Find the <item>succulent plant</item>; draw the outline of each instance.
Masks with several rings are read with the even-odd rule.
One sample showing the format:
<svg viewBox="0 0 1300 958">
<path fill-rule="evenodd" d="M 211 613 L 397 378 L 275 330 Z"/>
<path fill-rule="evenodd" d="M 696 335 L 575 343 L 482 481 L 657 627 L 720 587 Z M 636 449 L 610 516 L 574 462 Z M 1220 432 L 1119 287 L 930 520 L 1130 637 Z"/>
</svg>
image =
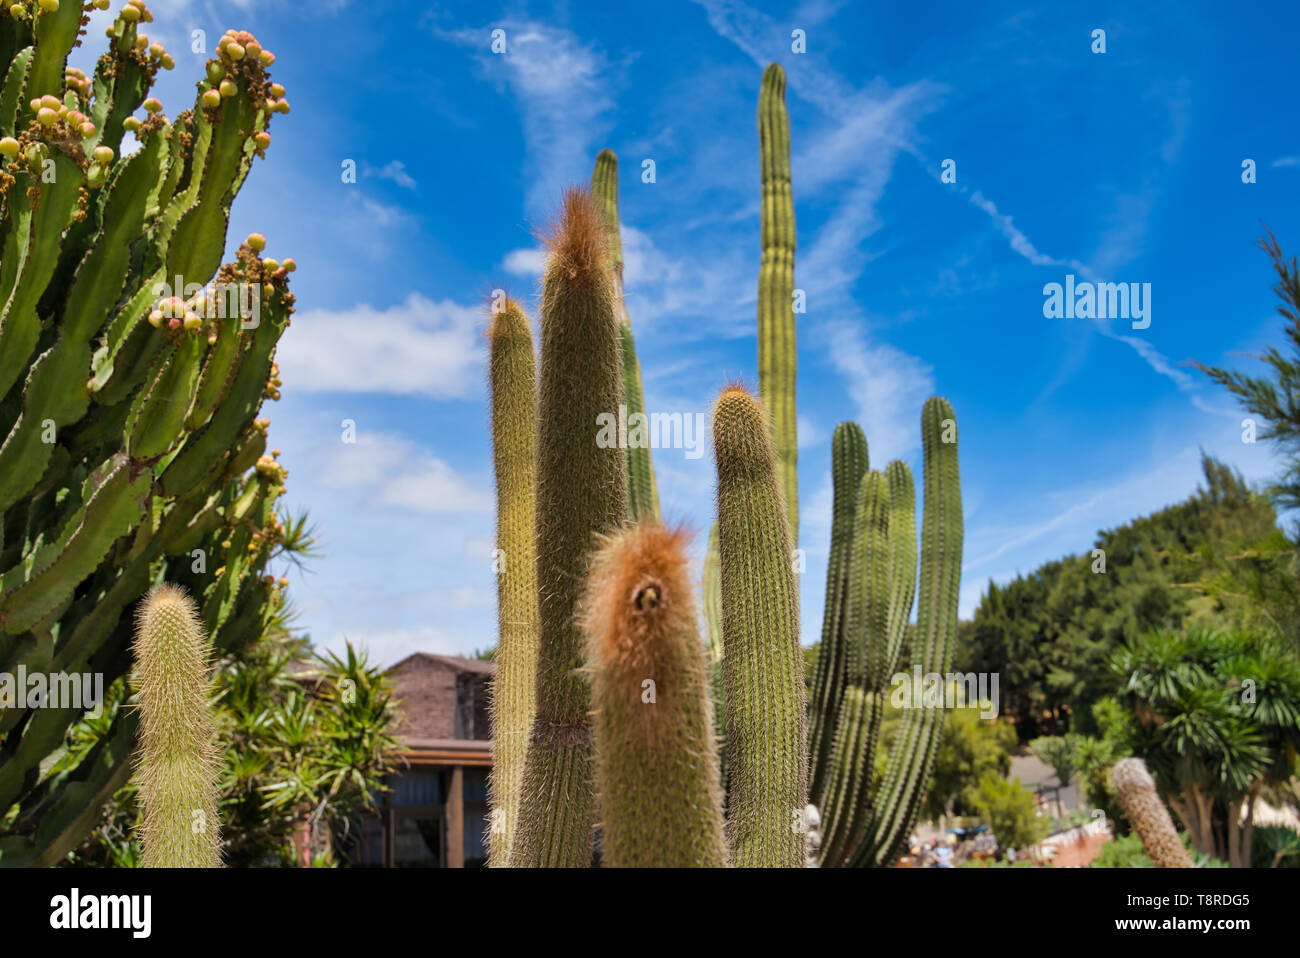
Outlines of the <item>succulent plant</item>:
<svg viewBox="0 0 1300 958">
<path fill-rule="evenodd" d="M 1155 782 L 1142 759 L 1130 757 L 1117 760 L 1111 772 L 1111 780 L 1124 816 L 1141 839 L 1146 854 L 1156 868 L 1194 868 L 1194 862 L 1181 841 L 1168 811 L 1158 794 Z"/>
</svg>

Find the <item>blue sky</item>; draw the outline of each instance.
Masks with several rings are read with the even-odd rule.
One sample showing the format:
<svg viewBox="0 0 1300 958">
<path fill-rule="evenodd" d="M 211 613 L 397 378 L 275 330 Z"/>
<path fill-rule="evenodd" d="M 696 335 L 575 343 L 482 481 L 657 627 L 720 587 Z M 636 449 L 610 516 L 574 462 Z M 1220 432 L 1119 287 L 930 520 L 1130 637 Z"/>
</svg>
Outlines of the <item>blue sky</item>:
<svg viewBox="0 0 1300 958">
<path fill-rule="evenodd" d="M 795 285 L 807 292 L 807 313 L 798 318 L 803 639 L 819 635 L 830 511 L 829 438 L 837 421 L 856 418 L 866 430 L 874 466 L 902 456 L 920 477 L 919 413 L 927 395 L 946 395 L 958 414 L 966 527 L 961 613 L 969 617 L 986 585 L 1090 545 L 1095 533 L 1188 496 L 1198 484 L 1200 448 L 1263 480 L 1278 468 L 1266 446 L 1241 443 L 1241 411 L 1184 360 L 1251 366 L 1245 355 L 1282 340 L 1267 258 L 1253 246 L 1267 220 L 1289 252 L 1300 251 L 1300 148 L 1289 91 L 1300 15 L 1294 4 L 1122 3 L 804 3 L 795 7 L 725 2 L 494 4 L 154 1 L 150 32 L 178 61 L 155 89 L 171 115 L 191 103 L 204 56 L 191 52 L 192 30 L 205 29 L 209 51 L 225 27 L 249 29 L 279 57 L 273 71 L 292 104 L 234 207 L 230 248 L 255 229 L 269 237 L 268 255 L 295 257 L 299 311 L 279 350 L 284 399 L 264 408 L 289 473 L 289 507 L 311 510 L 325 555 L 292 576 L 291 594 L 315 643 L 337 649 L 345 635 L 388 664 L 415 650 L 461 654 L 494 642 L 493 499 L 483 341 L 486 296 L 505 287 L 532 307 L 541 260 L 535 239 L 567 183 L 586 183 L 599 148 L 619 153 L 626 292 L 651 411 L 703 413 L 730 377 L 757 385 L 755 315 L 759 236 L 756 106 L 761 67 L 774 59 L 787 68 L 798 242 Z M 1078 279 L 1151 284 L 1151 324 L 1043 317 L 1043 284 Z M 701 553 L 712 513 L 712 460 L 665 449 L 654 454 L 664 514 L 693 524 Z M 104 14 L 95 15 L 80 64 L 88 69 L 101 45 Z M 493 29 L 505 30 L 507 53 L 490 52 Z M 791 52 L 792 30 L 805 31 L 807 53 Z M 1091 53 L 1093 30 L 1105 29 L 1106 53 Z M 1242 183 L 1244 159 L 1256 161 L 1257 183 Z M 645 158 L 655 160 L 656 183 L 638 176 Z M 341 442 L 343 420 L 355 422 L 356 444 Z M 956 161 L 956 183 L 940 178 L 944 160 Z M 344 161 L 356 162 L 357 182 L 342 182 Z"/>
</svg>

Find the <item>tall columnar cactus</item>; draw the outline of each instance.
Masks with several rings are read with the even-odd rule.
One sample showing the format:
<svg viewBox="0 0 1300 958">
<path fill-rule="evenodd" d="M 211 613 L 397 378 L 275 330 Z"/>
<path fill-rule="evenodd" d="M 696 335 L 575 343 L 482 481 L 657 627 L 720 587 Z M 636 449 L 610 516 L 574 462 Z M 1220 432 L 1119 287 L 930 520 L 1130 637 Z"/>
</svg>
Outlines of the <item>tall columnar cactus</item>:
<svg viewBox="0 0 1300 958">
<path fill-rule="evenodd" d="M 140 834 L 144 867 L 218 867 L 220 863 L 217 806 L 218 754 L 215 723 L 210 706 L 210 647 L 201 625 L 195 604 L 182 589 L 164 584 L 151 592 L 139 610 L 134 648 L 140 715 L 140 745 L 138 774 L 141 815 Z"/>
<path fill-rule="evenodd" d="M 616 153 L 604 148 L 597 156 L 591 180 L 592 196 L 606 225 L 618 315 L 623 384 L 628 420 L 635 415 L 644 416 L 646 411 L 639 363 L 624 294 L 618 198 L 618 163 Z M 649 441 L 644 445 L 630 445 L 626 452 L 628 513 L 632 520 L 659 517 L 658 494 Z"/>
<path fill-rule="evenodd" d="M 627 518 L 625 467 L 621 449 L 597 441 L 600 417 L 616 415 L 622 394 L 615 292 L 609 270 L 607 232 L 588 192 L 574 189 L 566 194 L 562 213 L 552 238 L 542 291 L 537 514 L 537 574 L 540 599 L 540 640 L 537 679 L 537 710 L 525 765 L 519 821 L 510 856 L 511 865 L 585 867 L 591 863 L 594 825 L 589 685 L 579 671 L 583 662 L 583 639 L 574 617 L 596 533 L 611 533 Z"/>
<path fill-rule="evenodd" d="M 728 838 L 733 863 L 743 867 L 804 867 L 803 815 L 807 796 L 807 750 L 803 656 L 799 640 L 798 595 L 791 557 L 790 531 L 777 471 L 769 423 L 761 405 L 744 388 L 730 387 L 723 391 L 714 408 L 713 425 L 718 478 L 717 507 L 723 628 L 727 646 L 725 655 L 728 767 Z"/>
<path fill-rule="evenodd" d="M 819 807 L 824 807 L 824 794 L 831 747 L 839 712 L 846 642 L 844 606 L 846 602 L 856 500 L 861 482 L 869 462 L 867 440 L 857 423 L 845 422 L 837 425 L 832 438 L 832 524 L 821 641 L 810 700 L 810 800 Z"/>
<path fill-rule="evenodd" d="M 491 866 L 506 866 L 517 820 L 524 763 L 535 714 L 538 635 L 538 609 L 535 537 L 537 396 L 534 350 L 527 319 L 517 302 L 508 299 L 492 317 L 489 333 L 492 430 L 497 499 L 497 561 L 499 637 L 495 659 L 497 668 L 491 691 L 493 763 L 489 781 L 489 859 Z"/>
<path fill-rule="evenodd" d="M 597 789 L 601 815 L 603 863 L 615 867 L 720 867 L 727 861 L 718 760 L 712 742 L 709 663 L 698 633 L 696 606 L 685 553 L 685 534 L 646 521 L 608 540 L 593 562 L 582 616 L 587 642 L 587 668 L 591 677 Z"/>
<path fill-rule="evenodd" d="M 295 264 L 263 257 L 265 240 L 256 234 L 222 267 L 230 206 L 253 162 L 268 149 L 270 117 L 289 110 L 283 89 L 267 75 L 274 56 L 247 33 L 228 32 L 206 68 L 194 108 L 169 119 L 148 92 L 157 71 L 174 67 L 171 56 L 142 32 L 153 17 L 140 0 L 129 1 L 108 29 L 108 48 L 91 79 L 65 64 L 80 30 L 84 4 L 67 0 L 58 5 L 22 3 L 0 17 L 0 49 L 8 66 L 0 92 L 0 399 L 0 672 L 100 672 L 109 684 L 130 668 L 130 607 L 158 580 L 183 582 L 201 601 L 202 618 L 216 646 L 248 641 L 279 600 L 277 587 L 260 574 L 281 529 L 273 511 L 284 472 L 266 452 L 266 419 L 256 419 L 262 400 L 279 396 L 273 352 L 294 308 L 286 277 Z M 122 709 L 108 734 L 75 765 L 44 763 L 87 709 L 7 709 L 0 713 L 0 821 L 16 803 L 19 809 L 0 836 L 0 864 L 50 864 L 61 858 L 92 827 L 97 806 L 126 780 L 137 717 Z M 125 133 L 133 132 L 140 149 L 121 156 Z"/>
<path fill-rule="evenodd" d="M 758 349 L 759 391 L 771 417 L 779 479 L 787 510 L 793 549 L 798 543 L 797 422 L 796 403 L 797 354 L 794 303 L 794 264 L 796 233 L 791 183 L 789 120 L 785 104 L 785 75 L 781 65 L 773 63 L 766 68 L 762 78 L 758 112 L 762 191 L 761 218 L 761 258 L 758 288 Z"/>
<path fill-rule="evenodd" d="M 1122 811 L 1134 830 L 1140 836 L 1145 852 L 1156 868 L 1194 868 L 1194 862 L 1181 841 L 1167 809 L 1160 798 L 1153 778 L 1141 758 L 1125 758 L 1116 762 L 1110 774 Z"/>
</svg>

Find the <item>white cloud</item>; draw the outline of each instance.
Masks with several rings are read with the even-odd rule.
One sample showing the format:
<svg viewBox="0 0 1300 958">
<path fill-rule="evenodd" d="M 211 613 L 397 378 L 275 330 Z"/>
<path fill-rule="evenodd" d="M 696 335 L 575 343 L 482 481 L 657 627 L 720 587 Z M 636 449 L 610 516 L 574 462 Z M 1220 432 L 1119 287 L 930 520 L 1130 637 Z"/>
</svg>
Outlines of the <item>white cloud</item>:
<svg viewBox="0 0 1300 958">
<path fill-rule="evenodd" d="M 329 485 L 357 486 L 367 490 L 372 504 L 425 513 L 462 513 L 492 510 L 494 500 L 488 484 L 470 479 L 457 473 L 444 461 L 400 436 L 372 432 L 360 427 L 356 443 L 340 443 L 324 456 L 324 461 L 318 467 L 322 481 Z"/>
<path fill-rule="evenodd" d="M 1300 166 L 1300 156 L 1284 156 L 1273 161 L 1271 165 L 1274 168 L 1280 168 Z"/>
<path fill-rule="evenodd" d="M 509 275 L 536 280 L 541 276 L 544 270 L 547 254 L 543 248 L 522 248 L 514 250 L 507 254 L 503 262 L 503 268 Z"/>
<path fill-rule="evenodd" d="M 475 395 L 482 387 L 484 363 L 481 327 L 484 321 L 482 309 L 445 300 L 434 302 L 414 291 L 402 302 L 381 310 L 364 303 L 344 310 L 310 309 L 298 312 L 276 355 L 286 385 L 298 391 L 418 395 L 436 399 L 460 399 Z"/>
<path fill-rule="evenodd" d="M 404 188 L 414 189 L 417 184 L 414 178 L 407 173 L 403 162 L 399 160 L 393 160 L 382 167 L 376 168 L 367 166 L 363 168 L 363 172 L 367 175 L 389 180 Z"/>
</svg>

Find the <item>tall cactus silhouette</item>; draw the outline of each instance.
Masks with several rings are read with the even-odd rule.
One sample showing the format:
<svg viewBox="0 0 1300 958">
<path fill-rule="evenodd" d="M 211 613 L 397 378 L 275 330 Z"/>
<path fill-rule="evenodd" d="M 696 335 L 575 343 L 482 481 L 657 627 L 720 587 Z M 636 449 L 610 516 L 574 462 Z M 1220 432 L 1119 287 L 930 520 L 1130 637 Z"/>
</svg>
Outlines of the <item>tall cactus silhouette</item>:
<svg viewBox="0 0 1300 958">
<path fill-rule="evenodd" d="M 728 838 L 733 864 L 744 867 L 804 867 L 804 836 L 800 827 L 807 797 L 807 750 L 803 656 L 799 641 L 798 599 L 784 499 L 779 485 L 770 428 L 762 406 L 742 387 L 727 387 L 714 407 L 713 424 L 718 477 L 717 508 L 723 627 L 727 645 L 725 657 L 728 766 Z"/>
<path fill-rule="evenodd" d="M 1141 839 L 1145 853 L 1156 868 L 1194 868 L 1194 861 L 1180 839 L 1167 809 L 1158 794 L 1155 782 L 1141 758 L 1124 758 L 1116 762 L 1111 772 L 1111 778 L 1123 813 Z"/>
<path fill-rule="evenodd" d="M 598 417 L 616 414 L 622 395 L 615 293 L 608 263 L 608 242 L 604 224 L 587 190 L 572 189 L 565 194 L 562 212 L 551 239 L 541 301 L 541 360 L 538 449 L 537 562 L 540 615 L 536 715 L 525 764 L 519 820 L 510 855 L 511 865 L 586 867 L 593 853 L 594 827 L 589 685 L 579 672 L 584 658 L 583 639 L 574 617 L 593 548 L 593 535 L 619 529 L 627 517 L 625 468 L 621 449 L 603 447 L 597 436 Z"/>
<path fill-rule="evenodd" d="M 785 74 L 782 67 L 774 62 L 765 69 L 762 79 L 758 110 L 762 192 L 761 217 L 761 258 L 758 287 L 758 350 L 759 390 L 772 422 L 779 481 L 783 492 L 791 534 L 792 548 L 798 545 L 797 417 L 796 408 L 797 357 L 794 303 L 794 263 L 796 236 L 791 180 L 789 120 L 785 104 Z"/>
<path fill-rule="evenodd" d="M 591 181 L 592 196 L 606 225 L 617 306 L 624 395 L 629 423 L 633 416 L 646 416 L 640 365 L 637 357 L 634 338 L 624 296 L 623 265 L 618 204 L 618 163 L 616 154 L 611 149 L 602 149 L 596 158 Z M 626 450 L 628 515 L 633 520 L 659 517 L 658 493 L 648 438 L 646 444 L 631 446 Z"/>
<path fill-rule="evenodd" d="M 616 867 L 720 867 L 727 861 L 718 759 L 712 745 L 709 663 L 698 633 L 696 604 L 688 572 L 684 534 L 644 520 L 639 526 L 609 539 L 593 561 L 583 615 L 587 641 L 587 663 L 592 682 L 597 784 L 601 814 L 603 863 Z"/>
<path fill-rule="evenodd" d="M 193 602 L 181 589 L 165 584 L 152 591 L 139 609 L 134 653 L 140 714 L 139 799 L 141 810 L 140 836 L 145 867 L 218 867 L 220 863 L 217 806 L 218 754 L 215 725 L 210 706 L 210 648 Z"/>
<path fill-rule="evenodd" d="M 227 31 L 205 66 L 194 107 L 169 118 L 149 90 L 158 72 L 175 67 L 171 56 L 142 32 L 153 16 L 141 0 L 130 0 L 108 27 L 108 47 L 90 78 L 66 62 L 79 36 L 85 4 L 68 0 L 58 4 L 18 3 L 0 19 L 0 57 L 6 71 L 0 98 L 0 392 L 0 552 L 0 671 L 102 671 L 107 684 L 126 674 L 132 637 L 129 610 L 160 575 L 191 589 L 215 646 L 223 650 L 254 639 L 279 602 L 279 589 L 260 573 L 281 529 L 273 509 L 284 472 L 266 452 L 267 420 L 257 418 L 262 402 L 280 396 L 274 350 L 295 308 L 287 281 L 296 264 L 265 255 L 266 240 L 256 233 L 223 265 L 231 205 L 256 159 L 267 155 L 270 120 L 290 107 L 268 70 L 276 58 L 248 32 Z M 126 780 L 138 716 L 123 708 L 96 745 L 53 777 L 43 773 L 84 709 L 0 710 L 0 821 L 0 865 L 48 865 L 60 861 L 94 825 L 96 809 Z M 129 131 L 141 145 L 126 156 L 120 147 Z M 159 291 L 180 276 L 182 288 Z"/>
<path fill-rule="evenodd" d="M 507 299 L 493 315 L 489 330 L 492 433 L 497 496 L 498 602 L 499 634 L 491 696 L 493 763 L 489 781 L 489 863 L 494 866 L 506 865 L 518 818 L 520 793 L 527 747 L 535 716 L 538 645 L 538 610 L 536 553 L 536 470 L 537 393 L 534 351 L 527 319 L 517 302 Z"/>
</svg>

